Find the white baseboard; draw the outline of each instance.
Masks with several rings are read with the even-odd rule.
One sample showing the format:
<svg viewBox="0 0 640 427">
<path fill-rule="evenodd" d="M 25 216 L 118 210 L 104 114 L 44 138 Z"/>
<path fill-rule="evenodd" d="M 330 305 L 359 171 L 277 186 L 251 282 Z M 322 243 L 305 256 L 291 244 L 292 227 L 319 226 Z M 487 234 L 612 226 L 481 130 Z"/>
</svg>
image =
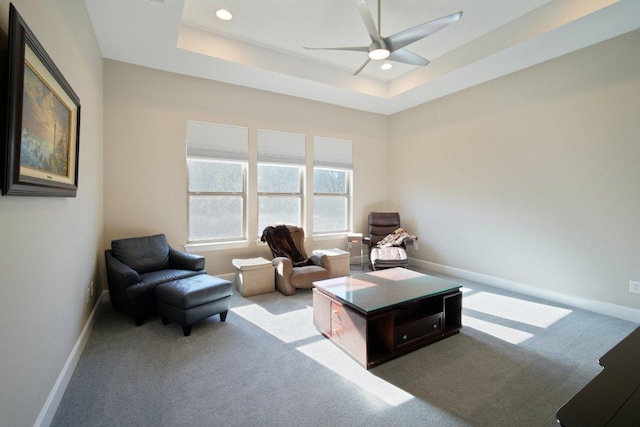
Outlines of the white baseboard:
<svg viewBox="0 0 640 427">
<path fill-rule="evenodd" d="M 640 324 L 640 310 L 600 301 L 593 300 L 569 295 L 541 288 L 487 275 L 431 262 L 410 258 L 410 265 L 419 268 L 433 271 L 511 291 L 534 297 L 601 314 L 625 320 Z"/>
<path fill-rule="evenodd" d="M 79 336 L 58 377 L 39 415 L 33 426 L 49 426 L 53 419 L 71 378 L 89 338 L 95 324 L 97 311 L 108 299 L 108 291 L 103 291 L 97 301 Z"/>
</svg>

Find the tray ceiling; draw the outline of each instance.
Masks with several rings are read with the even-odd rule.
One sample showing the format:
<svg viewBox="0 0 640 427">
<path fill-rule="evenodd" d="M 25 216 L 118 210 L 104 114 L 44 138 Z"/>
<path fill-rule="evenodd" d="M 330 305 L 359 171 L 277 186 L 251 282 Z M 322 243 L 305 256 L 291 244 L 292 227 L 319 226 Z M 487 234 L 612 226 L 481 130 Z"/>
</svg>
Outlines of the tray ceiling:
<svg viewBox="0 0 640 427">
<path fill-rule="evenodd" d="M 431 60 L 431 64 L 421 67 L 391 62 L 393 69 L 386 71 L 380 69 L 381 61 L 371 61 L 358 77 L 351 74 L 366 60 L 366 52 L 304 50 L 303 46 L 363 46 L 371 43 L 354 0 L 85 0 L 103 57 L 167 71 L 270 91 L 388 115 L 599 42 L 640 27 L 640 3 L 636 0 L 544 0 L 517 1 L 509 0 L 381 0 L 381 32 L 383 36 L 462 10 L 464 14 L 460 20 L 439 32 L 408 46 L 410 50 Z M 235 17 L 230 21 L 221 21 L 214 16 L 218 8 L 229 9 Z M 377 21 L 377 1 L 367 0 L 367 5 Z"/>
</svg>

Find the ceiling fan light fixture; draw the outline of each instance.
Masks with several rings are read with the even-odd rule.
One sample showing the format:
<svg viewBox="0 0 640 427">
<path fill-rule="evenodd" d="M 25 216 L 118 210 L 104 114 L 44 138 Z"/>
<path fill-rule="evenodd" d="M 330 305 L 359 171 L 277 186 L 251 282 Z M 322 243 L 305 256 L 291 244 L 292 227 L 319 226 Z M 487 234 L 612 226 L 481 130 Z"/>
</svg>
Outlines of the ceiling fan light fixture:
<svg viewBox="0 0 640 427">
<path fill-rule="evenodd" d="M 457 21 L 462 17 L 462 11 L 426 22 L 422 24 L 399 31 L 383 38 L 380 31 L 381 25 L 381 0 L 377 1 L 378 20 L 377 25 L 365 0 L 355 0 L 358 11 L 371 40 L 371 44 L 367 46 L 339 47 L 310 47 L 302 46 L 306 49 L 321 50 L 367 52 L 368 58 L 352 75 L 358 75 L 367 65 L 372 60 L 380 61 L 389 58 L 393 61 L 411 65 L 424 66 L 430 64 L 429 60 L 404 48 L 409 45 L 439 31 Z"/>
<path fill-rule="evenodd" d="M 380 68 L 383 70 L 388 70 L 392 68 L 392 64 L 387 62 L 383 64 L 382 64 Z"/>
<path fill-rule="evenodd" d="M 369 58 L 373 60 L 382 60 L 388 58 L 390 55 L 390 51 L 387 49 L 382 48 L 378 48 L 378 49 L 371 50 L 368 54 Z"/>
<path fill-rule="evenodd" d="M 216 16 L 220 19 L 226 21 L 232 20 L 233 16 L 228 10 L 224 9 L 218 9 L 216 12 Z"/>
</svg>

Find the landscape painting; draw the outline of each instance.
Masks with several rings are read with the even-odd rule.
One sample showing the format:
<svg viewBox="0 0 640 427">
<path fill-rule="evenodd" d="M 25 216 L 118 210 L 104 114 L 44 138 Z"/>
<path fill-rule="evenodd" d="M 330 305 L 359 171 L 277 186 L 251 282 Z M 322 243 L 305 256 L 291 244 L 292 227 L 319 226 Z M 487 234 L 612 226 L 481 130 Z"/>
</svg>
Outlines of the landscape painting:
<svg viewBox="0 0 640 427">
<path fill-rule="evenodd" d="M 78 188 L 80 117 L 80 100 L 60 71 L 31 31 L 14 6 L 10 3 L 9 14 L 8 55 L 7 118 L 6 140 L 0 142 L 0 150 L 2 162 L 0 166 L 2 195 L 27 196 L 76 197 Z"/>
<path fill-rule="evenodd" d="M 71 116 L 71 112 L 41 78 L 34 71 L 28 62 L 24 69 L 23 111 L 22 122 L 20 162 L 21 167 L 33 168 L 42 172 L 67 177 L 69 169 L 69 156 Z"/>
</svg>

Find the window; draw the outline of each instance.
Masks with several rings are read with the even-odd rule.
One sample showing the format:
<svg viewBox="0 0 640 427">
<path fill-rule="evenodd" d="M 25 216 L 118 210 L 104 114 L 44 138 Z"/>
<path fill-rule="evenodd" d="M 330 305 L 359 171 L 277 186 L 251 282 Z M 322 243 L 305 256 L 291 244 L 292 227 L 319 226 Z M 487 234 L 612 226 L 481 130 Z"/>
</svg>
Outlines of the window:
<svg viewBox="0 0 640 427">
<path fill-rule="evenodd" d="M 348 178 L 349 174 L 346 170 L 327 169 L 314 167 L 314 198 L 313 196 L 314 210 L 313 214 L 314 222 L 314 233 L 321 233 L 347 231 L 349 227 L 348 223 L 349 213 L 349 191 L 348 193 L 349 182 Z"/>
<path fill-rule="evenodd" d="M 314 137 L 314 180 L 313 185 L 314 189 L 313 202 L 313 234 L 323 233 L 342 232 L 349 230 L 351 219 L 351 196 L 352 156 L 352 145 L 351 141 L 320 137 Z"/>
<path fill-rule="evenodd" d="M 245 238 L 246 222 L 246 185 L 248 150 L 248 128 L 188 121 L 187 126 L 187 148 L 189 235 L 189 242 L 236 240 Z"/>
<path fill-rule="evenodd" d="M 249 161 L 249 131 L 247 127 L 188 121 L 186 160 L 188 176 L 188 242 L 194 247 L 204 247 L 211 243 L 218 247 L 248 244 L 247 240 L 260 237 L 265 227 L 280 223 L 297 225 L 308 228 L 308 233 L 319 234 L 346 233 L 352 226 L 352 182 L 353 176 L 352 141 L 321 137 L 313 137 L 313 152 L 306 153 L 308 139 L 304 134 L 258 129 L 256 141 L 251 141 L 251 151 L 258 154 Z M 248 232 L 257 233 L 257 236 L 248 236 Z M 305 180 L 313 178 L 312 186 Z"/>
<path fill-rule="evenodd" d="M 278 223 L 301 225 L 301 215 L 302 199 L 300 167 L 284 165 L 276 165 L 258 164 L 258 206 L 259 218 L 258 229 L 261 234 L 266 226 Z"/>
<path fill-rule="evenodd" d="M 305 163 L 305 135 L 276 131 L 258 130 L 258 166 L 257 170 L 258 214 L 258 234 L 261 235 L 265 227 L 278 223 L 302 225 L 304 167 Z"/>
</svg>

